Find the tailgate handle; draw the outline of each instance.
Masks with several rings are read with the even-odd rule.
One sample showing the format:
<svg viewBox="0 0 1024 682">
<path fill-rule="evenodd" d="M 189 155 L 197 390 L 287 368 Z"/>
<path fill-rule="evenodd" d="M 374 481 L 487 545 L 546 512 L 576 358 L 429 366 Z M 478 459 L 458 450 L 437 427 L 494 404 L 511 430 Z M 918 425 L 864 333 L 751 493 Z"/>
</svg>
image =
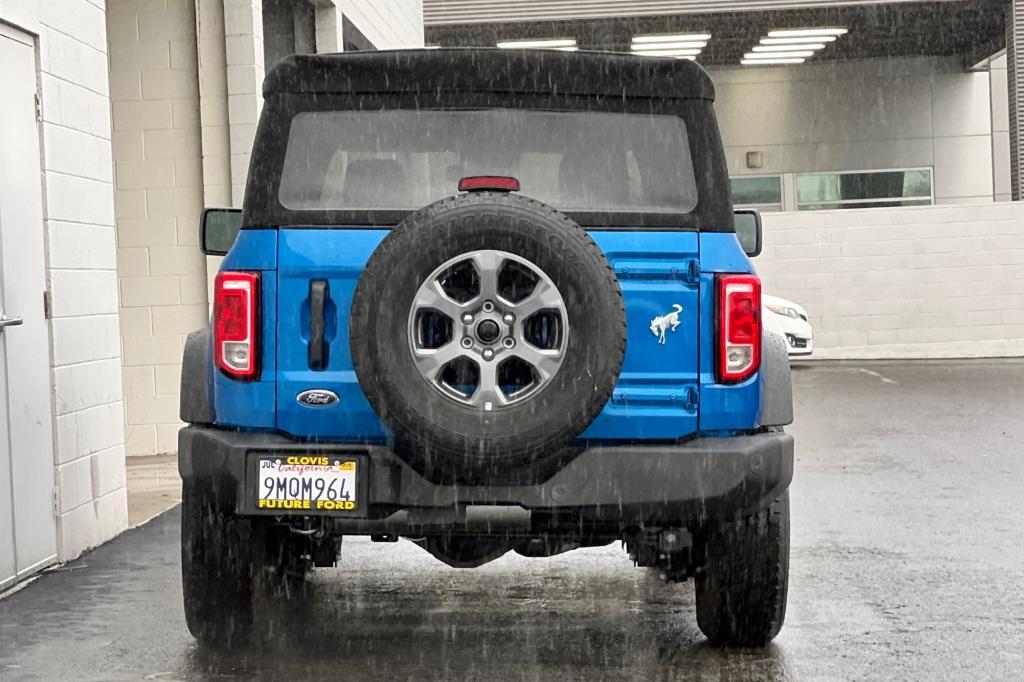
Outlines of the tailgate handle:
<svg viewBox="0 0 1024 682">
<path fill-rule="evenodd" d="M 310 332 L 308 348 L 308 364 L 310 369 L 316 371 L 322 371 L 327 367 L 329 350 L 325 338 L 325 307 L 329 292 L 328 282 L 324 280 L 311 280 L 309 288 L 310 314 Z"/>
<path fill-rule="evenodd" d="M 699 260 L 690 260 L 687 265 L 687 270 L 685 279 L 688 284 L 699 285 L 701 273 L 700 264 Z"/>
</svg>

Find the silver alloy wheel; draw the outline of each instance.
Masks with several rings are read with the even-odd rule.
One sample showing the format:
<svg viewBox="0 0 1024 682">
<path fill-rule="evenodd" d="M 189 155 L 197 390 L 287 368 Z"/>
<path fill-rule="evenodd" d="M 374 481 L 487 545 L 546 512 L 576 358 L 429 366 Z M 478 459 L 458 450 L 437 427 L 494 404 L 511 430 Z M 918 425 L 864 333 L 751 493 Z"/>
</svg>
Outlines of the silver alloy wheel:
<svg viewBox="0 0 1024 682">
<path fill-rule="evenodd" d="M 408 326 L 410 351 L 420 373 L 437 391 L 449 399 L 487 411 L 503 408 L 524 400 L 548 383 L 562 365 L 568 341 L 568 320 L 564 301 L 550 278 L 535 264 L 517 255 L 497 250 L 480 250 L 459 255 L 438 267 L 418 289 L 410 311 Z M 476 369 L 476 381 L 472 384 L 464 377 Z M 457 292 L 452 282 L 462 275 L 462 285 Z M 523 292 L 522 282 L 532 281 L 532 288 Z"/>
</svg>

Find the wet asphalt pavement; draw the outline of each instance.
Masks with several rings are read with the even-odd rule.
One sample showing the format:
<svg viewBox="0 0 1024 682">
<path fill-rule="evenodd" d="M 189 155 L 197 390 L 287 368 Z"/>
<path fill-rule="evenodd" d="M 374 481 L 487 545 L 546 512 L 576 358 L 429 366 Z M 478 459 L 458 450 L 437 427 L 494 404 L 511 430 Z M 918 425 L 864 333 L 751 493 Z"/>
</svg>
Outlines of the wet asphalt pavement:
<svg viewBox="0 0 1024 682">
<path fill-rule="evenodd" d="M 559 679 L 817 680 L 822 679 L 1022 679 L 1024 671 L 1024 361 L 948 362 L 813 365 L 795 370 L 797 464 L 792 493 L 793 550 L 787 623 L 768 650 L 717 650 L 705 645 L 694 621 L 692 583 L 664 584 L 651 572 L 633 567 L 617 544 L 544 559 L 528 559 L 512 554 L 476 570 L 451 570 L 408 542 L 375 545 L 363 539 L 346 540 L 340 568 L 317 570 L 308 595 L 264 605 L 269 641 L 253 649 L 227 654 L 201 650 L 186 631 L 180 604 L 177 508 L 0 600 L 0 680 L 42 680 Z"/>
</svg>

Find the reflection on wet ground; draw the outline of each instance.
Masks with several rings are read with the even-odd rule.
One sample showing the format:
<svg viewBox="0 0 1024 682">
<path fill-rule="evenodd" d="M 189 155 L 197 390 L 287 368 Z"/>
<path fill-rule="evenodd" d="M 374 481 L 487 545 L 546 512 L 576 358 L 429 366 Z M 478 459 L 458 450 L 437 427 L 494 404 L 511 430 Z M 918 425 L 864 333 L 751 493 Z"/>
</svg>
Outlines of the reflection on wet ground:
<svg viewBox="0 0 1024 682">
<path fill-rule="evenodd" d="M 179 679 L 183 680 L 368 679 L 634 679 L 652 680 L 905 679 L 1014 679 L 1024 665 L 1024 509 L 1018 501 L 1024 465 L 1020 444 L 1024 438 L 1024 362 L 819 365 L 796 374 L 798 464 L 793 491 L 793 572 L 787 625 L 768 650 L 718 650 L 705 645 L 694 623 L 692 584 L 663 584 L 654 573 L 634 568 L 617 545 L 578 551 L 544 560 L 510 555 L 474 571 L 451 570 L 408 542 L 375 544 L 363 539 L 347 539 L 340 568 L 318 571 L 305 593 L 261 602 L 262 642 L 242 651 L 222 653 L 199 649 L 185 629 L 180 603 L 177 509 L 0 600 L 0 679 L 61 680 Z"/>
<path fill-rule="evenodd" d="M 656 679 L 700 672 L 711 679 L 770 679 L 782 672 L 781 649 L 726 655 L 706 645 L 692 620 L 692 585 L 664 584 L 655 574 L 633 567 L 617 545 L 545 561 L 510 556 L 474 572 L 450 570 L 408 543 L 389 547 L 362 543 L 349 549 L 362 556 L 365 567 L 334 575 L 329 571 L 313 582 L 306 595 L 266 605 L 265 645 L 254 651 L 204 657 L 197 651 L 194 662 L 212 672 L 234 667 L 281 674 L 297 670 L 310 679 L 330 675 L 340 665 L 358 675 L 372 672 L 384 678 L 496 679 L 525 678 L 593 679 L 606 675 L 639 679 Z M 730 670 L 743 671 L 741 678 L 728 674 Z"/>
<path fill-rule="evenodd" d="M 200 649 L 188 635 L 181 615 L 177 555 L 176 509 L 0 602 L 0 679 L 134 679 L 148 675 L 161 679 L 425 679 L 591 679 L 600 678 L 673 679 L 694 674 L 713 680 L 774 679 L 785 677 L 782 650 L 725 652 L 706 646 L 694 622 L 692 584 L 664 584 L 656 574 L 634 567 L 617 544 L 538 561 L 511 554 L 474 572 L 450 569 L 410 543 L 374 544 L 361 538 L 346 541 L 342 568 L 318 571 L 304 592 L 267 598 L 259 604 L 260 640 L 251 647 L 227 653 Z"/>
</svg>

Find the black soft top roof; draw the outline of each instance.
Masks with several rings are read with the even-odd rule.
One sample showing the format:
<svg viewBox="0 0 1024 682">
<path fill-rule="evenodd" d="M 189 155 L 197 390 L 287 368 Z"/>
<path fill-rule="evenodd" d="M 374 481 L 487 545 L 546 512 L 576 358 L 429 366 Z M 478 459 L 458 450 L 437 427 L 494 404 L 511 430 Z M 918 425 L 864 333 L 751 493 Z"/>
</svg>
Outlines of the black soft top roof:
<svg viewBox="0 0 1024 682">
<path fill-rule="evenodd" d="M 607 97 L 714 100 L 714 88 L 711 80 L 698 64 L 684 59 L 640 57 L 631 55 L 594 52 L 566 52 L 550 50 L 491 49 L 432 49 L 360 52 L 313 55 L 292 55 L 282 60 L 270 71 L 264 82 L 264 96 L 284 93 L 333 94 L 370 93 L 411 93 L 462 92 L 603 96 Z"/>
</svg>

